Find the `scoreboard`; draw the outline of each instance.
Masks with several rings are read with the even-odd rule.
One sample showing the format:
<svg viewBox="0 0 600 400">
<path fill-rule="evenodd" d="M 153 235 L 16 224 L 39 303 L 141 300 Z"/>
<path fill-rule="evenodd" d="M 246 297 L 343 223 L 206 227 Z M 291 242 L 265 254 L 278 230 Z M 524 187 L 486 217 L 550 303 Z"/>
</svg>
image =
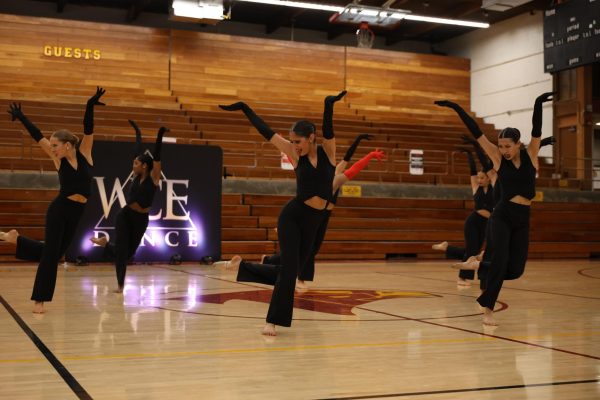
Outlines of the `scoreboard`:
<svg viewBox="0 0 600 400">
<path fill-rule="evenodd" d="M 546 10 L 544 14 L 544 72 L 552 73 L 600 61 L 600 0 L 571 0 Z"/>
</svg>

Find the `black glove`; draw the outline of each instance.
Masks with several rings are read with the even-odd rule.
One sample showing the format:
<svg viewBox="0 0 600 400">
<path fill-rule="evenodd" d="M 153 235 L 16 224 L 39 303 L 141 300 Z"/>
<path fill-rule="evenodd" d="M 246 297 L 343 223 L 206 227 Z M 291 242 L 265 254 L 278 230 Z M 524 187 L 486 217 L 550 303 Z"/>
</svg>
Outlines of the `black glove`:
<svg viewBox="0 0 600 400">
<path fill-rule="evenodd" d="M 549 145 L 554 145 L 556 141 L 554 137 L 552 136 L 548 137 L 547 137 L 541 140 L 540 144 L 540 148 L 541 147 Z"/>
<path fill-rule="evenodd" d="M 470 116 L 457 104 L 453 102 L 446 100 L 440 100 L 433 103 L 439 106 L 452 108 L 459 116 L 463 122 L 475 139 L 477 139 L 483 135 L 479 127 L 474 119 Z"/>
<path fill-rule="evenodd" d="M 483 169 L 483 172 L 486 173 L 494 167 L 491 161 L 485 154 L 481 146 L 475 139 L 471 138 L 466 135 L 461 135 L 462 140 L 466 144 L 470 144 L 473 146 L 474 150 L 478 157 Z"/>
<path fill-rule="evenodd" d="M 44 138 L 42 133 L 24 114 L 21 109 L 21 104 L 13 102 L 9 107 L 8 113 L 11 115 L 11 120 L 14 121 L 17 119 L 21 122 L 29 133 L 32 138 L 37 142 Z"/>
<path fill-rule="evenodd" d="M 131 120 L 127 120 L 134 129 L 136 135 L 134 148 L 133 153 L 134 158 L 142 154 L 142 136 L 141 131 L 135 121 Z"/>
<path fill-rule="evenodd" d="M 344 97 L 347 92 L 345 90 L 334 96 L 327 96 L 324 101 L 323 123 L 322 125 L 323 137 L 326 139 L 333 139 L 334 137 L 333 124 L 332 120 L 334 103 L 340 100 Z"/>
<path fill-rule="evenodd" d="M 170 131 L 168 128 L 164 127 L 160 127 L 158 132 L 157 135 L 153 156 L 154 161 L 159 162 L 161 161 L 161 152 L 162 142 L 164 134 L 169 132 Z"/>
<path fill-rule="evenodd" d="M 259 117 L 256 114 L 246 103 L 242 102 L 238 102 L 230 105 L 219 105 L 220 108 L 226 111 L 233 111 L 242 110 L 248 119 L 252 124 L 266 140 L 270 141 L 275 134 L 275 132 Z"/>
<path fill-rule="evenodd" d="M 470 151 L 466 149 L 463 148 L 459 148 L 459 152 L 460 151 L 466 154 L 468 159 L 468 163 L 470 168 L 470 175 L 473 176 L 477 175 L 477 171 L 475 163 L 472 155 Z"/>
<path fill-rule="evenodd" d="M 105 93 L 105 90 L 100 87 L 97 87 L 97 90 L 94 96 L 93 96 L 87 101 L 83 124 L 84 126 L 84 134 L 87 135 L 93 134 L 94 124 L 94 115 L 93 113 L 95 105 L 100 105 L 104 106 L 105 104 L 99 101 L 100 97 Z"/>
<path fill-rule="evenodd" d="M 366 139 L 366 140 L 370 140 L 375 137 L 374 136 L 369 134 L 361 134 L 357 136 L 352 144 L 348 149 L 343 159 L 344 161 L 349 162 L 360 142 L 360 141 Z"/>
<path fill-rule="evenodd" d="M 540 138 L 542 134 L 541 128 L 542 126 L 542 107 L 543 103 L 549 101 L 553 100 L 554 92 L 546 92 L 536 98 L 532 118 L 532 129 L 531 136 L 534 137 Z"/>
</svg>

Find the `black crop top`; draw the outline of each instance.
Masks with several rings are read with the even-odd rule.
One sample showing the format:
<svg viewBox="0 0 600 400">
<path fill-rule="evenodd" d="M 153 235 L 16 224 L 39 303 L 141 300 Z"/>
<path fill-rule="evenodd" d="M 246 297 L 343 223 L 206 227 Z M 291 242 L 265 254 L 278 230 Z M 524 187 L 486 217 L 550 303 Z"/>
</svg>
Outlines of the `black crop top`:
<svg viewBox="0 0 600 400">
<path fill-rule="evenodd" d="M 137 202 L 141 208 L 149 208 L 152 204 L 153 200 L 157 187 L 154 182 L 151 176 L 147 176 L 141 183 L 139 174 L 134 179 L 128 191 L 126 199 L 128 205 L 132 204 Z"/>
<path fill-rule="evenodd" d="M 493 211 L 494 203 L 494 189 L 489 183 L 487 187 L 487 192 L 484 192 L 483 187 L 479 186 L 473 196 L 474 204 L 474 210 L 487 210 L 491 212 Z"/>
<path fill-rule="evenodd" d="M 335 172 L 335 166 L 331 165 L 328 157 L 322 146 L 317 146 L 317 167 L 315 168 L 310 162 L 308 155 L 300 156 L 296 170 L 295 168 L 297 187 L 296 199 L 304 201 L 314 196 L 317 196 L 325 200 L 331 200 L 333 196 L 332 189 Z"/>
<path fill-rule="evenodd" d="M 522 149 L 520 153 L 521 166 L 517 169 L 512 161 L 502 158 L 499 170 L 497 172 L 498 176 L 498 180 L 501 184 L 501 199 L 507 201 L 518 195 L 526 198 L 530 200 L 535 197 L 535 184 L 536 170 L 526 150 Z"/>
<path fill-rule="evenodd" d="M 91 193 L 92 169 L 93 168 L 82 154 L 76 149 L 77 169 L 75 170 L 65 157 L 61 159 L 60 166 L 58 171 L 60 187 L 59 195 L 66 197 L 76 194 L 79 194 L 89 199 Z"/>
</svg>

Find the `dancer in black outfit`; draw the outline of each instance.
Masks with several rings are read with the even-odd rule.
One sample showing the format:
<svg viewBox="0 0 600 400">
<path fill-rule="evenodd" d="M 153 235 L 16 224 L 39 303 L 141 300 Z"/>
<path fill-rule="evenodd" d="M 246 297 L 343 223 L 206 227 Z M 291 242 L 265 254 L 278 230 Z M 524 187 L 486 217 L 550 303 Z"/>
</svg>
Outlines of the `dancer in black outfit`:
<svg viewBox="0 0 600 400">
<path fill-rule="evenodd" d="M 480 283 L 480 289 L 485 291 L 487 280 L 487 272 L 493 251 L 493 247 L 491 233 L 491 222 L 486 225 L 485 238 L 485 250 L 475 257 L 482 262 L 477 272 Z M 501 189 L 500 184 L 496 185 L 497 181 L 497 172 L 492 168 L 491 161 L 484 154 L 479 144 L 476 140 L 463 136 L 464 141 L 473 145 L 482 165 L 489 164 L 490 169 L 486 173 L 490 181 L 491 186 L 493 190 L 493 201 L 494 207 L 498 204 L 501 198 Z M 446 242 L 442 242 L 431 246 L 435 249 L 445 251 L 447 258 L 465 261 L 464 256 L 466 249 L 461 247 L 451 246 Z M 542 139 L 540 142 L 540 148 L 548 145 L 552 145 L 556 142 L 553 136 Z"/>
<path fill-rule="evenodd" d="M 277 134 L 245 103 L 239 102 L 228 106 L 220 106 L 223 110 L 232 111 L 241 110 L 261 135 L 289 158 L 295 170 L 297 185 L 297 195 L 283 207 L 278 219 L 278 237 L 282 256 L 281 269 L 276 279 L 266 320 L 267 324 L 261 332 L 265 335 L 276 336 L 275 325 L 291 327 L 295 284 L 296 278 L 299 270 L 309 256 L 318 228 L 325 216 L 325 211 L 329 206 L 332 199 L 332 190 L 335 171 L 335 141 L 331 121 L 324 120 L 323 143 L 321 147 L 316 145 L 316 128 L 314 124 L 305 120 L 298 121 L 293 125 L 289 134 L 290 141 Z M 342 98 L 347 92 L 343 91 L 338 96 L 328 96 L 325 100 L 326 113 L 333 110 L 334 103 Z"/>
<path fill-rule="evenodd" d="M 493 243 L 493 252 L 488 272 L 486 288 L 476 301 L 484 308 L 484 325 L 498 325 L 493 317 L 493 309 L 504 281 L 518 278 L 523 274 L 528 255 L 529 233 L 529 221 L 531 200 L 535 197 L 535 179 L 538 162 L 537 158 L 540 146 L 543 103 L 552 100 L 553 92 L 541 94 L 535 101 L 532 122 L 531 141 L 527 149 L 521 149 L 520 132 L 515 128 L 506 128 L 501 131 L 498 138 L 498 147 L 491 143 L 483 134 L 474 120 L 458 104 L 448 101 L 438 101 L 436 104 L 454 109 L 493 162 L 501 188 L 501 200 L 496 206 L 491 217 L 491 236 Z M 457 264 L 456 268 L 477 270 L 482 262 L 471 256 L 466 262 Z"/>
<path fill-rule="evenodd" d="M 319 251 L 324 239 L 333 207 L 336 204 L 340 189 L 336 189 L 334 194 L 330 203 L 333 206 L 325 211 L 325 216 L 318 229 L 316 237 L 308 259 L 299 272 L 296 288 L 299 290 L 303 290 L 307 289 L 306 281 L 313 281 L 315 270 L 315 258 Z M 336 176 L 342 173 L 346 168 L 358 146 L 362 140 L 371 140 L 374 135 L 364 134 L 359 134 L 348 149 L 342 161 L 336 167 Z M 281 265 L 281 255 L 279 251 L 277 253 L 263 257 L 260 264 L 277 265 Z"/>
<path fill-rule="evenodd" d="M 135 156 L 133 161 L 132 172 L 134 177 L 127 194 L 126 200 L 127 204 L 117 213 L 115 228 L 115 239 L 114 243 L 108 241 L 106 237 L 96 238 L 89 238 L 92 242 L 104 248 L 103 257 L 115 261 L 115 265 L 118 287 L 114 292 L 119 293 L 123 292 L 127 267 L 127 263 L 134 255 L 148 226 L 150 212 L 155 193 L 160 183 L 162 167 L 161 160 L 161 151 L 163 135 L 169 131 L 166 127 L 161 127 L 158 132 L 152 157 L 141 150 L 141 131 L 133 120 L 128 120 L 136 132 L 136 144 L 134 152 Z"/>
<path fill-rule="evenodd" d="M 487 223 L 493 208 L 493 189 L 487 174 L 491 167 L 483 155 L 479 155 L 482 162 L 482 169 L 477 171 L 474 159 L 470 151 L 464 149 L 460 150 L 466 153 L 470 169 L 472 194 L 474 202 L 474 209 L 464 222 L 464 237 L 465 249 L 449 246 L 447 241 L 432 246 L 433 249 L 446 251 L 448 257 L 457 256 L 459 251 L 463 251 L 459 258 L 465 262 L 469 257 L 474 256 L 479 254 L 484 242 Z M 470 286 L 471 282 L 474 278 L 474 271 L 470 270 L 460 270 L 457 282 L 458 286 Z"/>
<path fill-rule="evenodd" d="M 95 95 L 88 100 L 83 122 L 85 135 L 78 146 L 79 138 L 67 130 L 62 129 L 54 132 L 49 140 L 44 137 L 42 133 L 22 112 L 20 104 L 12 103 L 8 111 L 13 121 L 17 119 L 23 124 L 31 136 L 52 160 L 58 172 L 60 185 L 59 196 L 52 201 L 47 210 L 44 242 L 35 240 L 22 236 L 15 230 L 0 234 L 0 239 L 16 244 L 16 258 L 29 261 L 39 261 L 31 299 L 34 301 L 34 313 L 44 313 L 44 302 L 52 301 L 56 283 L 58 263 L 70 244 L 91 192 L 91 186 L 93 162 L 92 156 L 93 138 L 93 113 L 95 105 L 105 105 L 98 100 L 106 91 L 98 87 Z"/>
</svg>

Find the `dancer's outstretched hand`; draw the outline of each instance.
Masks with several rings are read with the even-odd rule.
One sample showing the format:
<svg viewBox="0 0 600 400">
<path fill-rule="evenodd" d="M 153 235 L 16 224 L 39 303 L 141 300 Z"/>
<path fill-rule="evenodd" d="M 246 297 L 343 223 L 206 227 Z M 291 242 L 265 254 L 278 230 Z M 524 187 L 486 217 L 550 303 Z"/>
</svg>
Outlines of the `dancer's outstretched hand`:
<svg viewBox="0 0 600 400">
<path fill-rule="evenodd" d="M 160 126 L 157 136 L 162 139 L 162 138 L 166 133 L 170 132 L 170 129 L 166 127 L 162 126 L 161 128 Z"/>
<path fill-rule="evenodd" d="M 552 101 L 554 96 L 555 92 L 547 92 L 542 94 L 536 98 L 536 102 L 541 102 L 543 103 L 548 101 Z"/>
<path fill-rule="evenodd" d="M 9 105 L 9 110 L 7 111 L 11 116 L 11 120 L 14 121 L 18 118 L 19 120 L 24 117 L 24 115 L 21 109 L 21 104 L 19 103 L 13 102 L 13 103 Z"/>
<path fill-rule="evenodd" d="M 230 105 L 219 105 L 220 108 L 226 111 L 231 111 L 244 110 L 248 108 L 247 104 L 243 102 L 237 102 Z"/>
<path fill-rule="evenodd" d="M 344 90 L 335 96 L 327 96 L 324 101 L 326 102 L 324 103 L 332 104 L 340 100 L 346 95 L 347 91 L 345 90 Z"/>
<path fill-rule="evenodd" d="M 540 148 L 541 147 L 548 145 L 554 145 L 556 141 L 556 140 L 553 135 L 549 137 L 547 137 L 541 140 L 540 144 Z"/>
<path fill-rule="evenodd" d="M 136 133 L 137 134 L 141 134 L 141 131 L 137 124 L 134 120 L 127 120 L 134 129 Z"/>
<path fill-rule="evenodd" d="M 100 97 L 105 94 L 106 91 L 102 88 L 98 86 L 97 85 L 97 90 L 94 96 L 93 96 L 87 101 L 88 105 L 100 105 L 104 106 L 106 104 L 99 101 Z"/>
<path fill-rule="evenodd" d="M 439 106 L 446 107 L 451 107 L 457 104 L 448 100 L 437 100 L 439 101 L 434 101 L 434 105 L 435 104 Z"/>
<path fill-rule="evenodd" d="M 364 140 L 372 140 L 374 137 L 374 135 L 370 134 L 359 134 L 355 140 L 359 141 Z"/>
<path fill-rule="evenodd" d="M 374 151 L 372 151 L 368 154 L 372 157 L 370 158 L 375 158 L 379 161 L 381 161 L 386 158 L 386 156 L 384 152 L 381 150 L 377 149 Z"/>
</svg>

